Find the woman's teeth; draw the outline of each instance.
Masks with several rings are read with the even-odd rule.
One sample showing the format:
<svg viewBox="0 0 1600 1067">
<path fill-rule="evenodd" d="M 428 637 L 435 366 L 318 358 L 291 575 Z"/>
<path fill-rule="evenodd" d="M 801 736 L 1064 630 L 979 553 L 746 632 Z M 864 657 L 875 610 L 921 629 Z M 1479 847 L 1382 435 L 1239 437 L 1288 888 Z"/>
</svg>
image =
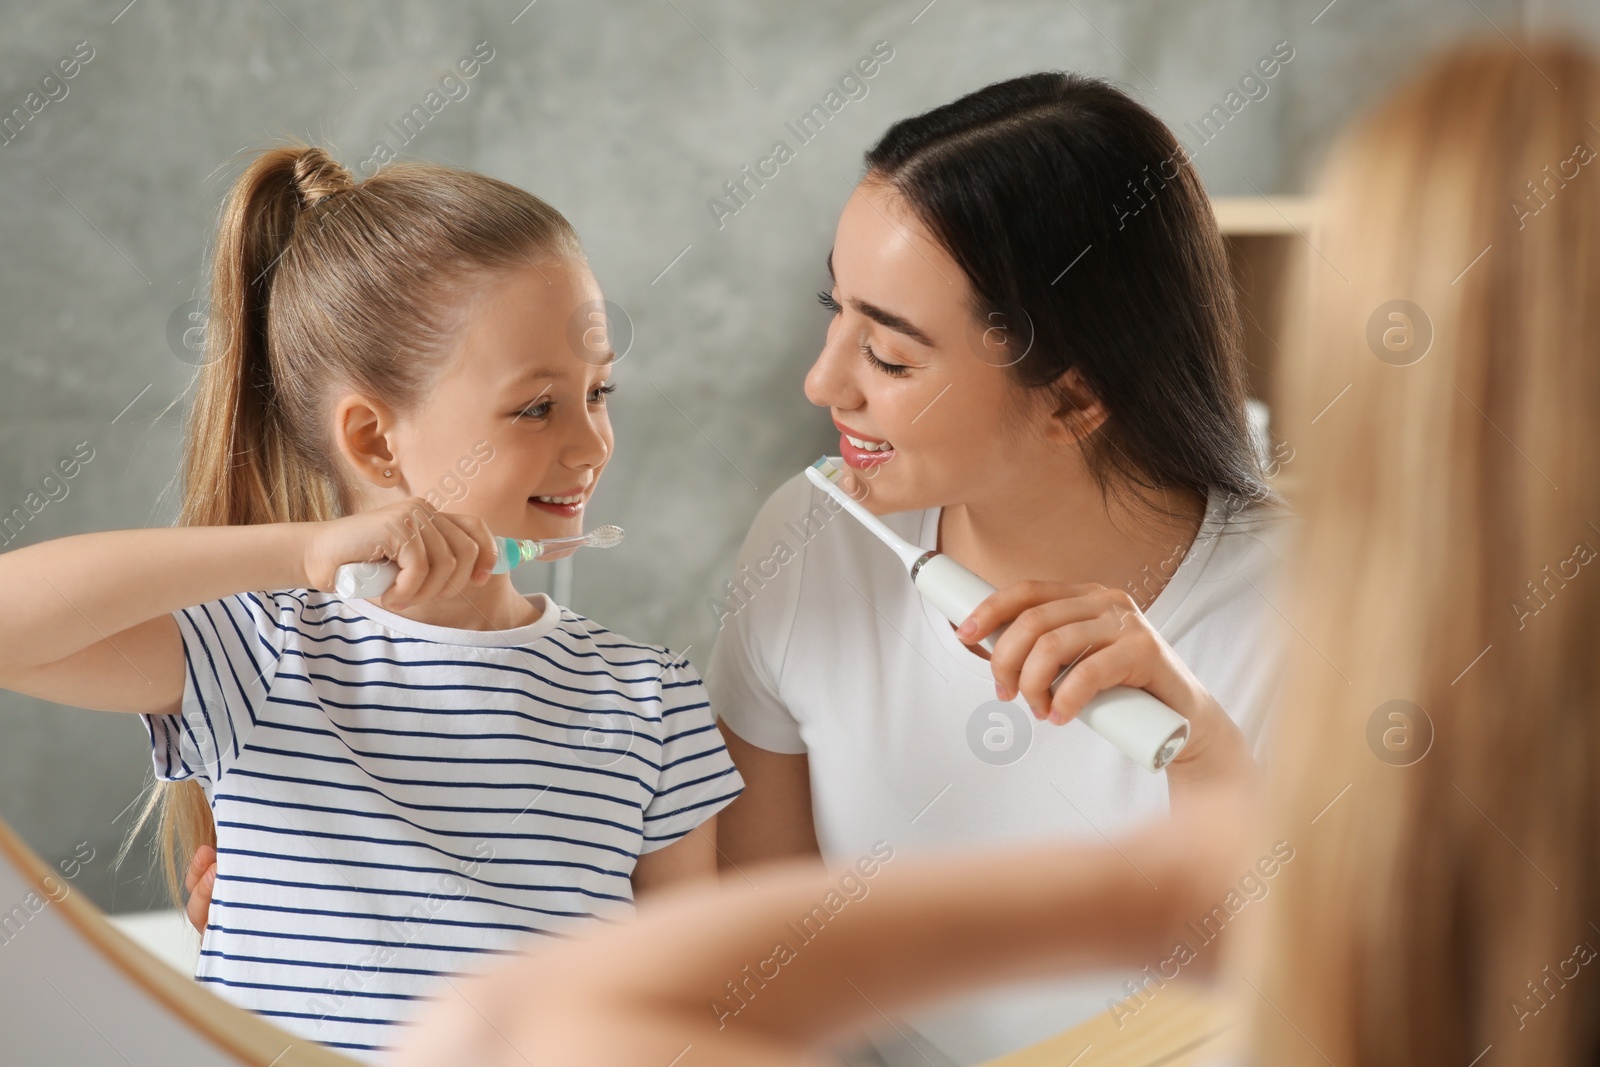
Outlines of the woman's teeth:
<svg viewBox="0 0 1600 1067">
<path fill-rule="evenodd" d="M 870 442 L 845 434 L 846 439 L 855 447 L 867 452 L 890 451 L 893 447 L 891 442 Z"/>
<path fill-rule="evenodd" d="M 538 496 L 533 498 L 541 502 L 564 505 L 577 503 L 583 500 L 582 494 L 571 496 Z"/>
</svg>

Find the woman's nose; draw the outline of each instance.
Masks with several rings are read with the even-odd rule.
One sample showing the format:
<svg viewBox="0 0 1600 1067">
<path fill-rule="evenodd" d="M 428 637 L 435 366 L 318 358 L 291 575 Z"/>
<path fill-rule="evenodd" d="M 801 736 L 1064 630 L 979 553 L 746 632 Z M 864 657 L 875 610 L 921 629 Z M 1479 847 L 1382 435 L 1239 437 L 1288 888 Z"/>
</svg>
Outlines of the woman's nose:
<svg viewBox="0 0 1600 1067">
<path fill-rule="evenodd" d="M 817 406 L 850 410 L 860 406 L 862 398 L 841 358 L 845 346 L 841 343 L 842 331 L 836 327 L 831 329 L 821 351 L 805 377 L 804 387 L 807 398 Z"/>
</svg>

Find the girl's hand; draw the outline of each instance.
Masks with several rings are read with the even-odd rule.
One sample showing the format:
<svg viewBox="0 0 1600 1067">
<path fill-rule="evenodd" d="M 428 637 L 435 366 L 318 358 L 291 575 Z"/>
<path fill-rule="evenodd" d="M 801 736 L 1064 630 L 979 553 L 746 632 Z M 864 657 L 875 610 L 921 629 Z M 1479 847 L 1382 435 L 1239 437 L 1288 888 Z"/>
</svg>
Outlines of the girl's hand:
<svg viewBox="0 0 1600 1067">
<path fill-rule="evenodd" d="M 457 590 L 469 580 L 479 585 L 486 581 L 495 556 L 492 536 L 485 521 L 475 516 L 439 512 L 423 497 L 412 497 L 368 512 L 311 524 L 303 561 L 308 584 L 323 591 L 334 590 L 336 569 L 345 564 L 388 559 L 398 564 L 399 572 L 392 587 L 378 601 L 386 610 L 396 610 Z"/>
<path fill-rule="evenodd" d="M 1127 591 L 1110 589 L 1098 584 L 1071 585 L 1056 582 L 1023 581 L 996 592 L 981 603 L 956 631 L 963 643 L 975 644 L 1003 623 L 1010 621 L 990 657 L 998 699 L 1011 700 L 1020 692 L 1036 716 L 1061 725 L 1073 719 L 1096 694 L 1119 684 L 1145 690 L 1190 722 L 1190 740 L 1168 766 L 1169 776 L 1197 779 L 1254 775 L 1254 763 L 1243 733 L 1150 624 Z M 1068 667 L 1052 697 L 1048 686 Z"/>
</svg>

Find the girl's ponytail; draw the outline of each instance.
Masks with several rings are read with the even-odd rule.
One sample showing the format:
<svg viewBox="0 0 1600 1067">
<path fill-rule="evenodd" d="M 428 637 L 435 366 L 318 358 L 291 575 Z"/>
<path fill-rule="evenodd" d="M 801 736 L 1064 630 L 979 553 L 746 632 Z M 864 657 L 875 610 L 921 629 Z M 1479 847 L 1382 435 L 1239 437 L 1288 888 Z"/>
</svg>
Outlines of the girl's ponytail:
<svg viewBox="0 0 1600 1067">
<path fill-rule="evenodd" d="M 194 405 L 185 430 L 182 464 L 183 488 L 179 525 L 229 525 L 324 520 L 338 516 L 325 473 L 307 460 L 279 418 L 273 369 L 267 348 L 267 308 L 272 279 L 304 208 L 354 186 L 349 174 L 320 148 L 285 146 L 260 155 L 236 181 L 222 210 L 213 263 L 203 365 L 199 371 Z M 152 780 L 142 811 L 123 844 L 123 856 L 145 822 L 156 815 L 157 851 L 169 897 L 181 908 L 183 880 L 179 865 L 201 846 L 217 843 L 209 803 L 198 780 Z"/>
<path fill-rule="evenodd" d="M 258 157 L 236 182 L 223 209 L 214 257 L 205 353 L 192 415 L 187 427 L 183 465 L 185 484 L 180 523 L 186 525 L 226 525 L 319 520 L 336 517 L 324 472 L 310 463 L 282 422 L 267 341 L 267 309 L 272 280 L 304 208 L 354 187 L 349 175 L 320 148 L 277 148 Z"/>
</svg>

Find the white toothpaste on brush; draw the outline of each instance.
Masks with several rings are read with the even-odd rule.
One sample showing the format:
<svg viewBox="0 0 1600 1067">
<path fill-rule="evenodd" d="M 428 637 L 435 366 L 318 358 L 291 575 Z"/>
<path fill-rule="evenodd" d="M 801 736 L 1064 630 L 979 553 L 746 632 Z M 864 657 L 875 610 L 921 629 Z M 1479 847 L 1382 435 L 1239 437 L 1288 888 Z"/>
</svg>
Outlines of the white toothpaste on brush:
<svg viewBox="0 0 1600 1067">
<path fill-rule="evenodd" d="M 960 625 L 996 588 L 939 551 L 923 549 L 903 539 L 847 493 L 837 481 L 845 472 L 826 455 L 806 470 L 808 479 L 829 494 L 900 558 L 920 594 L 953 624 Z M 1189 737 L 1188 721 L 1144 690 L 1117 685 L 1095 695 L 1077 717 L 1139 765 L 1153 772 L 1161 769 L 1182 749 Z M 1003 624 L 978 643 L 991 653 L 1007 624 Z M 1052 694 L 1066 670 L 1050 686 Z"/>
</svg>

